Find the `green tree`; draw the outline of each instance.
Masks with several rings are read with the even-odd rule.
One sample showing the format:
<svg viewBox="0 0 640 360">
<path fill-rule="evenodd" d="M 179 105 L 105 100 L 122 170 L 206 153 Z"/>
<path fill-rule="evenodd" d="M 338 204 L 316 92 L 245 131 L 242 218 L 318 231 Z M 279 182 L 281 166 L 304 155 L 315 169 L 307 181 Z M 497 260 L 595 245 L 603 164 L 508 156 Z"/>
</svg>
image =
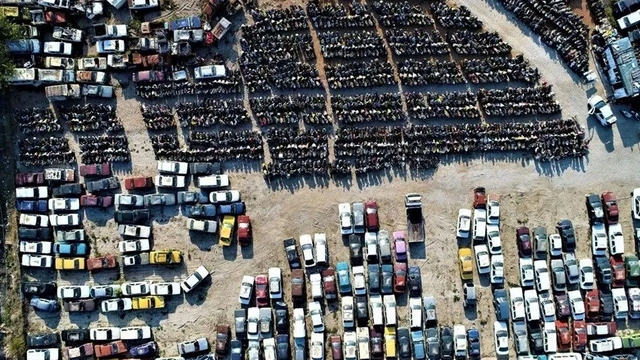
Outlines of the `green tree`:
<svg viewBox="0 0 640 360">
<path fill-rule="evenodd" d="M 0 91 L 5 91 L 8 85 L 8 81 L 13 75 L 15 68 L 15 64 L 7 48 L 4 44 L 8 41 L 23 38 L 20 27 L 10 19 L 0 12 Z"/>
</svg>

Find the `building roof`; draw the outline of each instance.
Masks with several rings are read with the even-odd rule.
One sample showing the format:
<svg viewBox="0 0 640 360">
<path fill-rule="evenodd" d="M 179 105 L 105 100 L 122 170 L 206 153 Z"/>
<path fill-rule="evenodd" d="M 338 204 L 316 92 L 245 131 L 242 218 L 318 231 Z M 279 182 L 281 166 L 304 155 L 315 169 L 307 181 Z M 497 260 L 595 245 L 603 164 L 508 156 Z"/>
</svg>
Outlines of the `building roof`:
<svg viewBox="0 0 640 360">
<path fill-rule="evenodd" d="M 640 67 L 629 37 L 625 37 L 614 41 L 609 44 L 604 57 L 609 66 L 608 76 L 610 82 L 614 89 L 614 97 L 617 99 L 636 96 L 640 94 Z"/>
</svg>

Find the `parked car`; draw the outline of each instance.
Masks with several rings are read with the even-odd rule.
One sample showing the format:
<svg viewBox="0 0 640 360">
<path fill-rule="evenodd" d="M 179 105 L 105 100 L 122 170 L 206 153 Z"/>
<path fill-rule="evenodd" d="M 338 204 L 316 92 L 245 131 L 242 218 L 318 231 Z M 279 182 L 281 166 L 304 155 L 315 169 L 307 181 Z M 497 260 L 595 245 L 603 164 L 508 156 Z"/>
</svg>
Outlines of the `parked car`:
<svg viewBox="0 0 640 360">
<path fill-rule="evenodd" d="M 583 299 L 581 294 L 579 290 L 575 290 L 567 292 L 567 294 L 571 308 L 571 313 L 574 320 L 585 320 L 585 307 Z"/>
<path fill-rule="evenodd" d="M 186 186 L 185 176 L 175 175 L 157 175 L 155 179 L 155 183 L 158 188 L 182 188 Z"/>
<path fill-rule="evenodd" d="M 509 351 L 508 338 L 508 328 L 506 322 L 494 321 L 494 343 L 496 355 L 501 356 L 507 356 Z"/>
<path fill-rule="evenodd" d="M 159 193 L 155 194 L 150 194 L 144 195 L 145 206 L 157 206 L 162 205 L 166 206 L 175 205 L 176 201 L 175 194 L 169 193 Z"/>
<path fill-rule="evenodd" d="M 80 196 L 80 205 L 84 207 L 96 207 L 107 208 L 113 204 L 113 196 L 107 196 L 85 195 Z"/>
<path fill-rule="evenodd" d="M 202 264 L 186 279 L 180 284 L 184 292 L 187 293 L 191 291 L 207 277 L 209 276 L 209 272 Z"/>
<path fill-rule="evenodd" d="M 407 277 L 407 263 L 395 263 L 393 266 L 393 275 L 392 277 L 394 281 L 393 284 L 393 289 L 394 293 L 398 294 L 402 294 L 406 291 Z M 383 279 L 383 285 L 384 283 L 384 277 Z"/>
<path fill-rule="evenodd" d="M 74 258 L 55 258 L 55 270 L 84 270 L 86 263 L 86 259 L 81 257 Z"/>
<path fill-rule="evenodd" d="M 118 245 L 119 251 L 124 254 L 125 253 L 129 253 L 147 251 L 150 249 L 150 244 L 149 239 L 134 239 L 128 240 L 120 241 Z"/>
<path fill-rule="evenodd" d="M 216 221 L 210 220 L 201 220 L 188 218 L 187 221 L 187 230 L 206 232 L 211 233 L 216 233 L 218 225 Z"/>
<path fill-rule="evenodd" d="M 235 190 L 227 190 L 223 191 L 210 192 L 209 196 L 209 201 L 213 204 L 227 203 L 231 203 L 240 201 L 240 195 L 239 191 Z"/>
<path fill-rule="evenodd" d="M 95 299 L 110 298 L 117 297 L 121 294 L 120 285 L 116 284 L 110 285 L 100 285 L 92 286 L 89 293 L 90 297 Z"/>
<path fill-rule="evenodd" d="M 252 239 L 252 234 L 251 221 L 249 216 L 243 215 L 237 216 L 237 222 L 238 224 L 236 233 L 237 241 L 241 246 L 246 246 L 250 244 Z"/>
<path fill-rule="evenodd" d="M 254 279 L 255 284 L 256 306 L 261 307 L 265 307 L 269 305 L 269 297 L 268 292 L 269 280 L 267 275 L 260 274 L 262 275 L 256 275 Z M 250 301 L 251 297 L 251 293 L 253 292 L 253 286 L 249 292 L 248 300 Z M 240 290 L 243 291 L 243 295 L 247 294 L 246 288 Z M 242 284 L 244 287 L 244 278 Z M 248 305 L 248 301 L 246 304 Z"/>
<path fill-rule="evenodd" d="M 49 227 L 49 219 L 46 215 L 32 214 L 26 214 L 22 213 L 19 217 L 19 224 L 22 225 L 34 227 Z"/>
<path fill-rule="evenodd" d="M 137 207 L 144 207 L 145 205 L 144 197 L 142 195 L 132 194 L 115 194 L 115 206 Z"/>
<path fill-rule="evenodd" d="M 57 287 L 56 283 L 52 282 L 47 282 L 45 283 L 34 281 L 30 282 L 26 282 L 22 283 L 21 290 L 23 294 L 28 297 L 34 296 L 46 298 L 56 296 L 57 292 Z"/>
<path fill-rule="evenodd" d="M 359 236 L 354 234 L 350 234 L 348 238 L 349 253 L 350 259 L 351 264 L 355 266 L 363 264 L 363 254 L 361 241 Z"/>
<path fill-rule="evenodd" d="M 126 190 L 135 190 L 146 189 L 154 187 L 153 178 L 151 177 L 144 177 L 140 176 L 142 177 L 138 177 L 128 178 L 124 179 L 124 185 Z"/>
<path fill-rule="evenodd" d="M 525 227 L 520 227 L 516 229 L 516 240 L 518 248 L 518 253 L 520 257 L 529 257 L 532 253 L 532 249 L 530 233 L 529 228 Z"/>
<path fill-rule="evenodd" d="M 219 207 L 219 215 L 241 215 L 245 213 L 245 204 L 242 202 L 238 202 L 234 203 L 221 205 Z"/>
<path fill-rule="evenodd" d="M 340 262 L 336 264 L 336 271 L 338 275 L 338 286 L 340 294 L 347 294 L 351 293 L 352 289 L 350 278 L 349 269 L 349 265 L 345 262 Z"/>
<path fill-rule="evenodd" d="M 609 247 L 609 255 L 620 255 L 624 254 L 625 250 L 624 239 L 622 231 L 622 225 L 615 223 L 617 224 L 610 224 L 608 228 L 608 235 L 609 239 L 608 243 Z"/>
<path fill-rule="evenodd" d="M 301 264 L 300 260 L 299 255 L 296 248 L 295 241 L 293 238 L 283 240 L 283 243 L 285 250 L 288 262 L 291 270 L 301 268 Z"/>
<path fill-rule="evenodd" d="M 226 68 L 222 65 L 208 65 L 206 66 L 196 67 L 194 70 L 194 76 L 196 80 L 200 80 L 218 78 L 222 78 L 226 76 Z"/>
<path fill-rule="evenodd" d="M 102 345 L 94 345 L 94 352 L 96 357 L 101 358 L 112 356 L 117 356 L 126 353 L 128 349 L 124 343 L 120 340 L 106 344 Z"/>
<path fill-rule="evenodd" d="M 47 240 L 51 239 L 51 229 L 47 228 L 34 228 L 18 227 L 18 238 L 28 240 Z"/>
<path fill-rule="evenodd" d="M 68 329 L 61 331 L 61 338 L 65 343 L 70 344 L 76 344 L 83 343 L 90 340 L 90 331 L 87 329 Z"/>
<path fill-rule="evenodd" d="M 366 231 L 371 232 L 377 232 L 379 229 L 378 206 L 375 200 L 370 200 L 364 203 L 365 209 L 366 227 Z"/>
<path fill-rule="evenodd" d="M 576 240 L 575 233 L 573 225 L 571 221 L 567 219 L 562 219 L 556 224 L 556 228 L 562 240 L 563 246 L 563 252 L 571 252 L 575 251 L 576 245 Z"/>
<path fill-rule="evenodd" d="M 235 226 L 236 217 L 227 215 L 222 218 L 219 239 L 219 244 L 226 247 L 231 246 L 231 243 Z"/>
<path fill-rule="evenodd" d="M 111 177 L 93 181 L 85 182 L 85 186 L 88 192 L 96 192 L 103 191 L 114 190 L 119 188 L 119 181 L 117 177 Z"/>
<path fill-rule="evenodd" d="M 59 338 L 57 333 L 39 333 L 35 334 L 27 334 L 27 346 L 30 348 L 39 348 L 56 346 L 59 342 Z"/>
<path fill-rule="evenodd" d="M 23 254 L 21 258 L 21 265 L 25 267 L 51 268 L 53 264 L 53 257 L 49 255 L 41 255 L 27 254 Z"/>
<path fill-rule="evenodd" d="M 44 254 L 50 254 L 52 251 L 52 243 L 47 241 L 20 241 L 19 246 L 19 250 L 21 253 Z"/>
<path fill-rule="evenodd" d="M 15 186 L 36 185 L 40 185 L 45 184 L 44 173 L 40 172 L 38 173 L 17 173 L 15 177 Z"/>
<path fill-rule="evenodd" d="M 81 164 L 79 167 L 79 172 L 81 176 L 111 176 L 111 163 L 103 163 L 101 164 Z"/>
<path fill-rule="evenodd" d="M 410 266 L 408 269 L 408 273 L 407 277 L 408 279 L 409 297 L 413 297 L 420 296 L 422 292 L 422 282 L 420 268 L 416 266 Z"/>
<path fill-rule="evenodd" d="M 182 291 L 180 285 L 180 283 L 176 282 L 164 282 L 162 283 L 152 283 L 150 286 L 150 294 L 156 296 L 165 296 L 180 295 Z"/>
<path fill-rule="evenodd" d="M 612 192 L 604 192 L 601 196 L 602 202 L 604 206 L 604 216 L 606 223 L 610 225 L 618 223 L 619 211 L 616 195 Z"/>
<path fill-rule="evenodd" d="M 56 299 L 54 300 L 36 297 L 32 297 L 30 301 L 30 305 L 34 310 L 38 310 L 46 312 L 57 312 L 60 310 L 60 306 Z"/>
<path fill-rule="evenodd" d="M 64 307 L 65 311 L 70 312 L 90 312 L 96 310 L 96 303 L 94 299 L 81 299 L 79 300 L 64 301 Z"/>
<path fill-rule="evenodd" d="M 132 225 L 141 224 L 145 224 L 149 222 L 150 218 L 150 214 L 149 210 L 145 209 L 136 209 L 134 210 L 118 210 L 114 212 L 114 220 L 119 224 Z"/>
</svg>

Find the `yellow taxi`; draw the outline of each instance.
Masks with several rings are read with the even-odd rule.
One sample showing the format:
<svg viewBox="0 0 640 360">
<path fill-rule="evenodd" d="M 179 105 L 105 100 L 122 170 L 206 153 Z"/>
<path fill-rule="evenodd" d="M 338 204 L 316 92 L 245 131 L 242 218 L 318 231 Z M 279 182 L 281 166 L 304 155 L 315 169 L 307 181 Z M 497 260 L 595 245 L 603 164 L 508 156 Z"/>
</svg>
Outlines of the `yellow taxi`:
<svg viewBox="0 0 640 360">
<path fill-rule="evenodd" d="M 225 246 L 230 246 L 234 228 L 235 224 L 235 217 L 227 215 L 223 217 L 222 224 L 220 230 L 220 236 L 219 241 L 220 245 Z"/>
<path fill-rule="evenodd" d="M 56 258 L 55 265 L 56 270 L 85 270 L 85 258 Z"/>
<path fill-rule="evenodd" d="M 163 297 L 155 296 L 144 296 L 142 297 L 136 297 L 132 299 L 132 307 L 134 310 L 155 309 L 160 309 L 165 307 L 165 302 Z"/>
<path fill-rule="evenodd" d="M 181 251 L 173 250 L 160 250 L 156 251 L 150 251 L 150 264 L 162 264 L 167 265 L 178 264 L 182 263 L 183 259 L 183 255 Z"/>
<path fill-rule="evenodd" d="M 459 259 L 460 275 L 462 280 L 473 280 L 473 259 L 472 252 L 470 248 L 460 248 L 458 252 Z"/>
<path fill-rule="evenodd" d="M 385 350 L 385 357 L 389 359 L 390 358 L 396 358 L 396 328 L 393 326 L 386 326 L 384 330 Z"/>
</svg>

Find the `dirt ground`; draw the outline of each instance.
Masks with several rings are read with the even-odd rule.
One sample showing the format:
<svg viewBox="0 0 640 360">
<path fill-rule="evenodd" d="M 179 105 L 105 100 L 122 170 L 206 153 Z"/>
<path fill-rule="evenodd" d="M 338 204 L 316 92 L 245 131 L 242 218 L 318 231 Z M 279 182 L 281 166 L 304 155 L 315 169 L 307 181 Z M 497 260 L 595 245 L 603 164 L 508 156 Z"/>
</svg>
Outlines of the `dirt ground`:
<svg viewBox="0 0 640 360">
<path fill-rule="evenodd" d="M 586 99 L 595 92 L 604 94 L 601 84 L 594 88 L 581 84 L 547 47 L 493 0 L 457 0 L 458 4 L 465 4 L 492 30 L 498 31 L 516 52 L 522 53 L 542 72 L 543 80 L 553 85 L 556 97 L 563 107 L 563 117 L 575 117 L 584 127 L 590 141 L 590 155 L 584 159 L 543 165 L 522 154 L 446 158 L 436 171 L 422 174 L 379 174 L 337 182 L 332 180 L 302 179 L 265 183 L 256 163 L 252 169 L 228 170 L 233 188 L 239 190 L 253 222 L 254 244 L 248 249 L 233 248 L 222 250 L 215 236 L 189 235 L 178 207 L 155 211 L 153 225 L 153 248 L 158 249 L 179 249 L 186 253 L 186 266 L 176 269 L 142 267 L 122 272 L 59 274 L 58 284 L 103 284 L 126 281 L 152 280 L 181 280 L 202 264 L 212 272 L 212 279 L 192 294 L 168 299 L 167 308 L 161 311 L 133 312 L 108 316 L 97 312 L 86 315 L 59 314 L 48 316 L 31 312 L 29 318 L 30 330 L 58 329 L 147 324 L 152 326 L 163 356 L 176 355 L 175 343 L 204 336 L 213 341 L 213 327 L 218 323 L 233 323 L 233 310 L 238 307 L 237 297 L 242 276 L 266 273 L 269 267 L 279 266 L 285 270 L 285 298 L 289 296 L 289 272 L 281 240 L 307 233 L 326 233 L 329 240 L 329 251 L 332 264 L 348 259 L 348 252 L 341 240 L 338 225 L 337 203 L 376 199 L 380 207 L 381 227 L 391 232 L 406 229 L 403 201 L 404 194 L 414 192 L 422 194 L 427 236 L 424 249 L 412 249 L 410 264 L 422 268 L 424 295 L 437 296 L 439 324 L 475 326 L 481 330 L 483 358 L 495 357 L 492 333 L 494 317 L 488 280 L 475 278 L 476 285 L 481 285 L 477 314 L 465 313 L 460 299 L 462 290 L 457 265 L 455 226 L 458 209 L 471 207 L 473 187 L 485 186 L 489 192 L 501 195 L 502 235 L 507 263 L 506 275 L 508 284 L 518 284 L 515 228 L 522 225 L 547 227 L 552 234 L 555 222 L 562 218 L 572 219 L 577 229 L 579 258 L 589 257 L 588 224 L 584 206 L 584 194 L 592 192 L 614 191 L 619 197 L 623 213 L 621 218 L 628 251 L 633 251 L 629 193 L 638 183 L 638 123 L 621 117 L 613 129 L 604 129 L 586 114 Z M 133 164 L 131 169 L 116 169 L 117 176 L 156 175 L 156 162 L 133 88 L 128 87 L 117 91 L 116 107 L 129 141 Z M 117 254 L 118 232 L 110 211 L 87 210 L 84 219 L 85 228 L 94 240 L 92 250 L 96 254 Z M 18 91 L 12 99 L 15 107 L 45 105 L 44 97 Z M 326 316 L 328 332 L 338 331 L 340 314 Z M 55 279 L 50 273 L 28 271 L 24 274 L 43 280 Z M 406 306 L 400 306 L 400 325 L 408 325 Z M 195 11 L 193 6 L 180 6 L 176 16 Z M 267 0 L 266 5 L 285 3 Z M 74 135 L 67 134 L 76 148 Z M 399 306 L 407 302 L 399 299 Z"/>
</svg>

